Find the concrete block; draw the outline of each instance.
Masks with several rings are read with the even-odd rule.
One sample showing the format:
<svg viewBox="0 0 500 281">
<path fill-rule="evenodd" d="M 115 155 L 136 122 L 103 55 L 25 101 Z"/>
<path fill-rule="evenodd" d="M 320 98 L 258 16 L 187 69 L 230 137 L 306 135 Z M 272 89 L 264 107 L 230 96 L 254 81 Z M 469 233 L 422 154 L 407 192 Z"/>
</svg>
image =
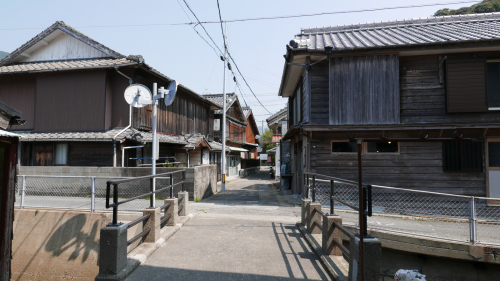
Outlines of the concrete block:
<svg viewBox="0 0 500 281">
<path fill-rule="evenodd" d="M 314 234 L 321 234 L 321 229 L 313 222 L 317 222 L 319 225 L 323 225 L 321 223 L 322 215 L 318 212 L 314 211 L 314 209 L 322 210 L 321 209 L 321 204 L 316 202 L 312 202 L 307 205 L 307 216 L 306 220 L 307 222 L 306 226 L 309 233 Z"/>
<path fill-rule="evenodd" d="M 166 226 L 174 226 L 178 220 L 178 199 L 176 198 L 168 198 L 170 199 L 165 199 L 165 204 L 170 203 L 172 204 L 167 208 L 166 207 L 164 215 L 167 216 L 171 215 L 170 216 L 169 218 L 165 223 Z"/>
<path fill-rule="evenodd" d="M 188 207 L 189 197 L 189 193 L 185 191 L 178 193 L 178 208 L 180 209 L 179 216 L 184 216 L 188 215 Z"/>
<path fill-rule="evenodd" d="M 109 276 L 118 274 L 127 264 L 127 224 L 122 224 L 117 226 L 106 226 L 100 230 L 99 271 L 99 275 Z"/>
<path fill-rule="evenodd" d="M 145 236 L 143 241 L 149 243 L 153 243 L 160 239 L 161 221 L 161 211 L 159 207 L 157 208 L 152 208 L 143 210 L 143 215 L 149 214 L 151 215 L 143 224 L 143 230 L 147 229 L 148 227 L 152 230 Z"/>
<path fill-rule="evenodd" d="M 311 201 L 311 199 L 307 199 L 303 198 L 301 202 L 301 224 L 304 226 L 306 226 L 306 222 L 307 214 L 306 215 L 307 210 L 307 206 Z"/>
<path fill-rule="evenodd" d="M 381 259 L 381 243 L 378 239 L 374 238 L 364 238 L 364 269 L 365 281 L 380 281 Z M 351 237 L 350 242 L 350 257 L 351 261 L 349 265 L 349 274 L 348 281 L 356 281 L 361 280 L 360 267 L 360 253 L 359 249 L 360 241 L 359 237 Z"/>
<path fill-rule="evenodd" d="M 334 244 L 334 240 L 342 244 L 342 233 L 340 229 L 334 226 L 334 221 L 338 224 L 342 225 L 342 218 L 337 215 L 328 215 L 323 217 L 323 222 L 322 241 L 322 249 L 325 254 L 329 255 L 342 256 L 342 252 L 339 247 Z"/>
</svg>

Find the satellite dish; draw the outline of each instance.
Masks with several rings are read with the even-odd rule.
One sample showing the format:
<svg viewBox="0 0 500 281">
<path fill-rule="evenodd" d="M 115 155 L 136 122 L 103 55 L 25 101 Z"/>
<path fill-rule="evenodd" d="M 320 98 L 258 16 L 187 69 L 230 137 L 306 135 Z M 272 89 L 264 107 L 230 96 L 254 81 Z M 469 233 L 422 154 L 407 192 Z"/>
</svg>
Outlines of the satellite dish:
<svg viewBox="0 0 500 281">
<path fill-rule="evenodd" d="M 179 82 L 175 80 L 171 81 L 167 89 L 169 93 L 165 94 L 164 101 L 166 106 L 167 106 L 171 105 L 175 97 L 178 85 L 179 85 Z"/>
<path fill-rule="evenodd" d="M 150 91 L 146 86 L 139 84 L 133 84 L 129 86 L 125 89 L 124 96 L 127 103 L 134 107 L 139 108 L 152 104 L 152 95 Z"/>
</svg>

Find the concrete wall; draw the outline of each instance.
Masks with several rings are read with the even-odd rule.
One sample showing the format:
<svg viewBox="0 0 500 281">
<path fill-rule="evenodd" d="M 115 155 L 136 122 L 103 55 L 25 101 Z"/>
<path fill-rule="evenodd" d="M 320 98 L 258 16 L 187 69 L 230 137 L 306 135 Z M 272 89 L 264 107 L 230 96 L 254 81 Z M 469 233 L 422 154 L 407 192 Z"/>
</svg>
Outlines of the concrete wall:
<svg viewBox="0 0 500 281">
<path fill-rule="evenodd" d="M 66 279 L 93 280 L 98 273 L 97 258 L 98 260 L 100 229 L 111 221 L 104 213 L 87 213 L 81 212 L 26 209 L 22 210 L 16 208 L 15 212 L 12 269 L 12 280 L 57 280 Z"/>
<path fill-rule="evenodd" d="M 135 177 L 151 175 L 151 168 L 138 167 L 126 168 L 100 167 L 75 167 L 21 166 L 19 170 L 19 175 L 40 175 L 63 176 L 85 176 L 108 177 Z M 201 199 L 216 193 L 217 184 L 216 186 L 217 169 L 217 165 L 205 165 L 189 168 L 182 168 L 186 170 L 184 187 L 189 193 L 190 200 Z M 175 168 L 159 167 L 156 171 L 157 174 L 179 170 L 180 168 Z M 174 196 L 177 197 L 177 193 L 182 190 L 182 185 L 179 185 L 174 188 Z M 181 175 L 177 173 L 174 177 L 174 183 L 181 181 Z M 89 192 L 85 190 L 81 192 Z"/>
</svg>

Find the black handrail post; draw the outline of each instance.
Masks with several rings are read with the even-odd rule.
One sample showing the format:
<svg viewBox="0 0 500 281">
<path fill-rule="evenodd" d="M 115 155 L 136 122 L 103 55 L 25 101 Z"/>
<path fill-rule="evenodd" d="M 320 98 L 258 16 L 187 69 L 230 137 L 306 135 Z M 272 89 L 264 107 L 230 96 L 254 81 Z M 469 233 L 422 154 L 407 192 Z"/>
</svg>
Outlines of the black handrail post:
<svg viewBox="0 0 500 281">
<path fill-rule="evenodd" d="M 316 190 L 315 176 L 313 175 L 312 179 L 313 183 L 312 194 L 312 202 L 315 202 L 315 188 Z"/>
<path fill-rule="evenodd" d="M 363 214 L 363 227 L 362 234 L 365 238 L 366 237 L 368 236 L 367 227 L 367 216 L 368 208 L 367 210 L 368 205 L 367 203 L 368 199 L 367 192 L 367 188 L 364 187 L 363 190 L 363 200 L 362 204 L 363 204 L 362 208 Z"/>
<path fill-rule="evenodd" d="M 173 174 L 171 174 L 170 177 L 170 186 L 171 184 L 170 193 L 170 198 L 173 198 L 173 190 L 174 186 L 173 181 Z"/>
<path fill-rule="evenodd" d="M 305 173 L 303 174 L 307 175 L 305 182 L 306 182 L 305 185 L 305 198 L 307 198 L 308 200 L 309 196 L 309 174 Z"/>
<path fill-rule="evenodd" d="M 113 197 L 113 225 L 117 225 L 118 224 L 117 220 L 118 206 L 118 184 L 114 184 Z"/>
<path fill-rule="evenodd" d="M 333 215 L 334 215 L 334 198 L 333 200 L 334 196 L 334 181 L 332 180 L 330 180 L 330 214 Z"/>
<path fill-rule="evenodd" d="M 185 192 L 185 183 L 184 185 L 185 179 L 185 171 L 182 171 L 181 173 L 182 187 L 182 191 Z"/>
</svg>

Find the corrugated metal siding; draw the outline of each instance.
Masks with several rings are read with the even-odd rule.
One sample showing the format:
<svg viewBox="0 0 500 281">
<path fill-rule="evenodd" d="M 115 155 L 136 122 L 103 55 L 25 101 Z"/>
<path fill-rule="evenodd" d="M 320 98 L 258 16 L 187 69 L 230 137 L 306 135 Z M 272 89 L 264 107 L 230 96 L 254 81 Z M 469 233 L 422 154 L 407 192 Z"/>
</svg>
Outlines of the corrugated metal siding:
<svg viewBox="0 0 500 281">
<path fill-rule="evenodd" d="M 362 124 L 399 124 L 400 118 L 399 79 L 399 59 L 398 55 L 381 55 L 377 56 L 341 57 L 330 59 L 330 95 L 329 120 L 331 125 Z"/>
<path fill-rule="evenodd" d="M 12 130 L 23 130 L 34 129 L 35 121 L 35 100 L 36 84 L 35 75 L 26 75 L 12 76 L 4 77 L 0 77 L 0 100 L 22 112 L 22 119 L 27 121 L 23 126 L 12 126 Z"/>
<path fill-rule="evenodd" d="M 38 75 L 36 80 L 37 82 L 36 92 L 35 131 L 93 131 L 104 130 L 105 112 L 105 82 L 106 76 L 104 70 L 94 71 L 58 73 Z"/>
</svg>

